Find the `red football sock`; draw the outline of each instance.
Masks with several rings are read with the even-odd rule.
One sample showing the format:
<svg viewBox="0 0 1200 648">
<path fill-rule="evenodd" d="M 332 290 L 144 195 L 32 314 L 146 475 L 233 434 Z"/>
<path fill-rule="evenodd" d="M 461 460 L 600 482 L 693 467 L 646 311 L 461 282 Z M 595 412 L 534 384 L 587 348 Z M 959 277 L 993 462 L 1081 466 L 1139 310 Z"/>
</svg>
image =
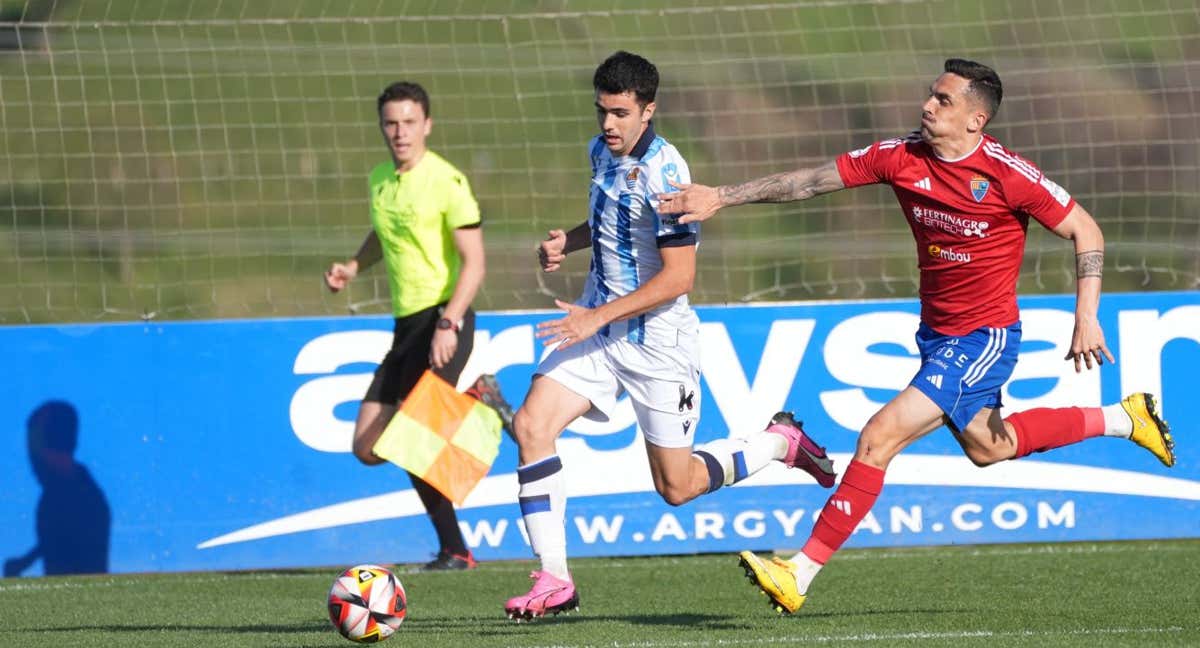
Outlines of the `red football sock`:
<svg viewBox="0 0 1200 648">
<path fill-rule="evenodd" d="M 840 485 L 827 502 L 814 527 L 811 537 L 802 550 L 807 557 L 820 564 L 824 564 L 848 538 L 873 506 L 883 486 L 885 471 L 853 459 L 845 471 Z"/>
<path fill-rule="evenodd" d="M 1103 435 L 1105 430 L 1104 416 L 1100 408 L 1038 408 L 1010 415 L 1004 420 L 1011 424 L 1016 434 L 1016 458 L 1080 442 L 1084 439 Z"/>
</svg>

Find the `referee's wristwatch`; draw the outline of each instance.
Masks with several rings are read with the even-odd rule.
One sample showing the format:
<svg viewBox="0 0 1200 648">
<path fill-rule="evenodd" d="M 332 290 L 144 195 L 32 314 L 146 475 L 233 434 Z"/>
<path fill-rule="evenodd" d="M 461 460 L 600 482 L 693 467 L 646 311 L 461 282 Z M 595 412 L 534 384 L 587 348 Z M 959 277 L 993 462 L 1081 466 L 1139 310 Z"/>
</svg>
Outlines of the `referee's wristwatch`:
<svg viewBox="0 0 1200 648">
<path fill-rule="evenodd" d="M 453 321 L 448 318 L 442 317 L 437 321 L 436 328 L 439 330 L 451 330 L 456 333 L 460 332 L 463 325 L 463 320 Z"/>
</svg>

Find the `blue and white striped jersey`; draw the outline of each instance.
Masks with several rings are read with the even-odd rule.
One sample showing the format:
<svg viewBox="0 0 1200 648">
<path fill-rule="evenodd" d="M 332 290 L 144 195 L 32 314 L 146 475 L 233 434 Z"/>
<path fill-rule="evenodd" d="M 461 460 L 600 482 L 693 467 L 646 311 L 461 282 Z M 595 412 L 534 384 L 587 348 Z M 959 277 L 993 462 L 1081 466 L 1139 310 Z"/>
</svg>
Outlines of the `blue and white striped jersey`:
<svg viewBox="0 0 1200 648">
<path fill-rule="evenodd" d="M 690 173 L 686 163 L 675 147 L 656 135 L 651 123 L 628 156 L 613 157 L 600 135 L 589 142 L 592 176 L 589 196 L 592 251 L 590 272 L 579 304 L 593 308 L 633 292 L 662 269 L 660 247 L 698 245 L 699 223 L 679 224 L 671 217 L 659 218 L 655 194 L 674 191 L 669 182 L 690 183 Z M 694 334 L 700 322 L 689 304 L 687 294 L 673 301 L 630 319 L 611 323 L 598 331 L 601 336 L 657 346 L 676 346 L 680 329 Z"/>
</svg>

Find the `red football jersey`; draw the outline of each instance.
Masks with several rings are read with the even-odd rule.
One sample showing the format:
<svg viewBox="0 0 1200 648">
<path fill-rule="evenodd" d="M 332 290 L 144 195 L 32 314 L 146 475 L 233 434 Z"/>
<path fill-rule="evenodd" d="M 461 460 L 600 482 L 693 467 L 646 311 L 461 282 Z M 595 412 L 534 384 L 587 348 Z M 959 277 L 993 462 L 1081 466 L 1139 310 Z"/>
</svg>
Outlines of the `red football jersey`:
<svg viewBox="0 0 1200 648">
<path fill-rule="evenodd" d="M 1028 221 L 1030 215 L 1050 230 L 1058 225 L 1075 205 L 1068 192 L 1044 176 L 1037 167 L 1006 149 L 986 133 L 975 150 L 956 160 L 941 159 L 915 131 L 906 137 L 882 141 L 837 157 L 836 164 L 846 188 L 882 182 L 892 186 L 916 240 L 920 272 L 921 320 L 933 329 L 947 335 L 962 335 L 983 326 L 1005 327 L 1019 320 L 1016 287 L 1024 251 Z"/>
</svg>

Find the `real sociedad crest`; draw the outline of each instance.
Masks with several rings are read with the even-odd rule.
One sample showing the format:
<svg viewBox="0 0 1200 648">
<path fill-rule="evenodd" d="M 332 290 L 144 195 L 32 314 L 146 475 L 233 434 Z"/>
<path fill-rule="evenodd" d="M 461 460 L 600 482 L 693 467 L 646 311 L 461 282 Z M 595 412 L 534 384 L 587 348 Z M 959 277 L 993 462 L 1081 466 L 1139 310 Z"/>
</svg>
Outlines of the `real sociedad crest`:
<svg viewBox="0 0 1200 648">
<path fill-rule="evenodd" d="M 631 190 L 635 188 L 640 174 L 640 168 L 635 166 L 626 174 L 625 181 L 627 188 L 631 189 Z"/>
<path fill-rule="evenodd" d="M 981 202 L 987 195 L 990 185 L 990 181 L 986 178 L 982 176 L 974 176 L 970 182 L 970 187 L 971 193 L 976 202 Z"/>
</svg>

